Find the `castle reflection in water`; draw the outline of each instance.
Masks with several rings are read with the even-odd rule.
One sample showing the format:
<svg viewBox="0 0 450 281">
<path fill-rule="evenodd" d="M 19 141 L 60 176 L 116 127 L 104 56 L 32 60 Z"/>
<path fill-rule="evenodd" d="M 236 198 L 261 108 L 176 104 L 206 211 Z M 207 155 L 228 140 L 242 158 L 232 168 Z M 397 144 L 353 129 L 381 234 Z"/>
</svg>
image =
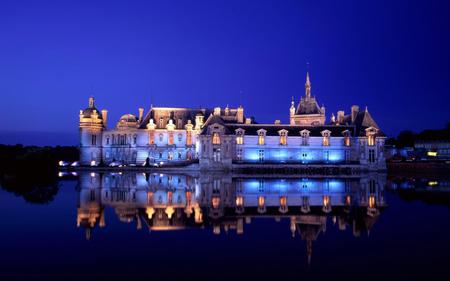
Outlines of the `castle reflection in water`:
<svg viewBox="0 0 450 281">
<path fill-rule="evenodd" d="M 351 229 L 354 237 L 370 231 L 386 204 L 384 197 L 385 174 L 370 174 L 363 177 L 338 177 L 340 178 L 287 176 L 279 177 L 258 175 L 206 174 L 138 173 L 80 173 L 78 186 L 79 198 L 77 209 L 77 226 L 85 229 L 87 239 L 91 238 L 92 230 L 97 227 L 103 228 L 107 223 L 105 216 L 105 208 L 113 208 L 120 221 L 135 224 L 137 229 L 147 228 L 152 231 L 167 230 L 201 227 L 218 235 L 224 232 L 234 231 L 238 234 L 243 234 L 245 227 L 254 218 L 262 217 L 280 220 L 284 218 L 290 221 L 290 230 L 293 237 L 297 235 L 306 241 L 308 260 L 311 255 L 313 242 L 326 230 L 328 217 L 339 230 Z"/>
</svg>

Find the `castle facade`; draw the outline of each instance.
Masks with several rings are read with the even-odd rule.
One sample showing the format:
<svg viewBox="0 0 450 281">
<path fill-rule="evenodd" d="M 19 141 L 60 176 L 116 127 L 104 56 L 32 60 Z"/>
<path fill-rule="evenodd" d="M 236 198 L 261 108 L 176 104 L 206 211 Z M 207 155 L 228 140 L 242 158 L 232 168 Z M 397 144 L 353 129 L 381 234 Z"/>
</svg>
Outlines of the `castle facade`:
<svg viewBox="0 0 450 281">
<path fill-rule="evenodd" d="M 289 124 L 281 124 L 278 120 L 273 124 L 260 124 L 251 118 L 246 118 L 243 107 L 234 108 L 224 107 L 191 109 L 187 108 L 152 107 L 147 113 L 140 107 L 138 115 L 124 114 L 112 129 L 107 126 L 107 111 L 97 109 L 91 96 L 88 108 L 80 111 L 79 119 L 80 137 L 80 161 L 82 165 L 108 164 L 117 161 L 130 165 L 149 165 L 156 163 L 188 164 L 198 161 L 198 169 L 232 169 L 237 166 L 253 165 L 252 167 L 272 165 L 346 165 L 358 167 L 364 170 L 385 170 L 384 148 L 385 136 L 367 110 L 360 110 L 358 106 L 352 106 L 350 114 L 339 111 L 326 122 L 324 106 L 319 107 L 316 98 L 311 95 L 311 81 L 307 73 L 305 87 L 305 95 L 296 106 L 292 100 L 289 115 Z"/>
</svg>

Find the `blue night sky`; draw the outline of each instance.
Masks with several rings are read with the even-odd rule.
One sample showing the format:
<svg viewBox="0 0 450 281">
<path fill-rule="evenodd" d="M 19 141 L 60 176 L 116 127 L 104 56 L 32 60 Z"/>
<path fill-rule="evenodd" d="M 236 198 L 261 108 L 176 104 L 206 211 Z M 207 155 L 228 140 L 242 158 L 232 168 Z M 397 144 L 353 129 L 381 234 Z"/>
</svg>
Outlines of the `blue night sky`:
<svg viewBox="0 0 450 281">
<path fill-rule="evenodd" d="M 191 107 L 237 106 L 242 103 L 248 116 L 255 116 L 257 121 L 272 123 L 276 118 L 287 122 L 292 95 L 297 102 L 304 93 L 306 63 L 310 62 L 312 92 L 327 109 L 327 118 L 341 108 L 348 113 L 352 104 L 359 104 L 362 110 L 367 105 L 372 115 L 384 131 L 391 136 L 404 129 L 419 131 L 426 128 L 440 128 L 450 121 L 450 1 L 241 1 L 39 1 L 1 0 L 0 5 L 0 91 L 1 99 L 0 142 L 18 142 L 42 144 L 77 144 L 78 112 L 87 106 L 88 97 L 93 93 L 98 109 L 109 109 L 109 126 L 113 126 L 121 115 L 127 113 L 137 114 L 138 107 L 162 106 Z"/>
</svg>

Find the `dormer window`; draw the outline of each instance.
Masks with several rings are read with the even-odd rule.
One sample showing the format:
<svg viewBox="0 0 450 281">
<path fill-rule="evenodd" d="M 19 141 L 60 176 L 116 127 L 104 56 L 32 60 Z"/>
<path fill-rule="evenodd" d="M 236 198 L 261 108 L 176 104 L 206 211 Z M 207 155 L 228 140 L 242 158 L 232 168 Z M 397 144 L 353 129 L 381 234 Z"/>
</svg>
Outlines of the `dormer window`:
<svg viewBox="0 0 450 281">
<path fill-rule="evenodd" d="M 244 130 L 239 128 L 239 129 L 236 130 L 236 144 L 239 145 L 243 145 L 244 143 Z"/>
<path fill-rule="evenodd" d="M 159 121 L 159 126 L 160 128 L 164 128 L 164 127 L 163 124 L 164 126 L 164 122 L 163 118 L 160 118 Z"/>
<path fill-rule="evenodd" d="M 343 141 L 344 146 L 348 147 L 351 146 L 350 132 L 347 130 L 346 129 L 343 133 L 344 138 Z"/>
<path fill-rule="evenodd" d="M 280 145 L 287 145 L 287 139 L 288 131 L 283 129 L 279 131 L 280 139 Z"/>
<path fill-rule="evenodd" d="M 301 145 L 304 146 L 308 146 L 309 144 L 309 139 L 310 131 L 306 130 L 302 130 L 300 133 L 302 139 L 301 140 Z"/>
<path fill-rule="evenodd" d="M 258 135 L 258 145 L 265 145 L 265 141 L 266 131 L 263 129 L 261 129 L 257 131 Z"/>
<path fill-rule="evenodd" d="M 220 137 L 219 133 L 213 133 L 212 143 L 215 145 L 220 145 L 221 143 Z"/>
<path fill-rule="evenodd" d="M 367 142 L 368 146 L 373 146 L 375 145 L 375 141 L 377 130 L 377 129 L 373 127 L 370 127 L 366 129 Z"/>
<path fill-rule="evenodd" d="M 331 132 L 329 130 L 325 130 L 321 132 L 323 138 L 322 139 L 322 145 L 325 146 L 329 146 L 330 144 L 330 136 Z"/>
</svg>

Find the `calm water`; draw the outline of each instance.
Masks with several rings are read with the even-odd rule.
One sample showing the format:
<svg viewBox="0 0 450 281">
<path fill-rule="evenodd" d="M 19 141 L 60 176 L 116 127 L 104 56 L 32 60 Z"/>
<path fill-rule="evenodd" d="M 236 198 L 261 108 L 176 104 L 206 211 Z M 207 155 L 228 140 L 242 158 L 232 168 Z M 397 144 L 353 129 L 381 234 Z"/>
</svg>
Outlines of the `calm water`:
<svg viewBox="0 0 450 281">
<path fill-rule="evenodd" d="M 62 175 L 58 182 L 29 184 L 32 179 L 23 183 L 6 182 L 0 192 L 0 210 L 2 216 L 0 247 L 0 280 L 146 280 L 158 278 L 165 280 L 280 280 L 299 280 L 312 277 L 319 280 L 340 278 L 369 280 L 382 279 L 409 280 L 413 279 L 442 280 L 441 275 L 448 275 L 448 263 L 450 259 L 450 219 L 449 182 L 444 180 L 424 179 L 386 179 L 386 175 L 367 175 L 361 178 L 346 178 L 250 176 L 211 174 L 152 174 L 132 173 L 114 174 L 82 173 L 75 176 Z"/>
</svg>

